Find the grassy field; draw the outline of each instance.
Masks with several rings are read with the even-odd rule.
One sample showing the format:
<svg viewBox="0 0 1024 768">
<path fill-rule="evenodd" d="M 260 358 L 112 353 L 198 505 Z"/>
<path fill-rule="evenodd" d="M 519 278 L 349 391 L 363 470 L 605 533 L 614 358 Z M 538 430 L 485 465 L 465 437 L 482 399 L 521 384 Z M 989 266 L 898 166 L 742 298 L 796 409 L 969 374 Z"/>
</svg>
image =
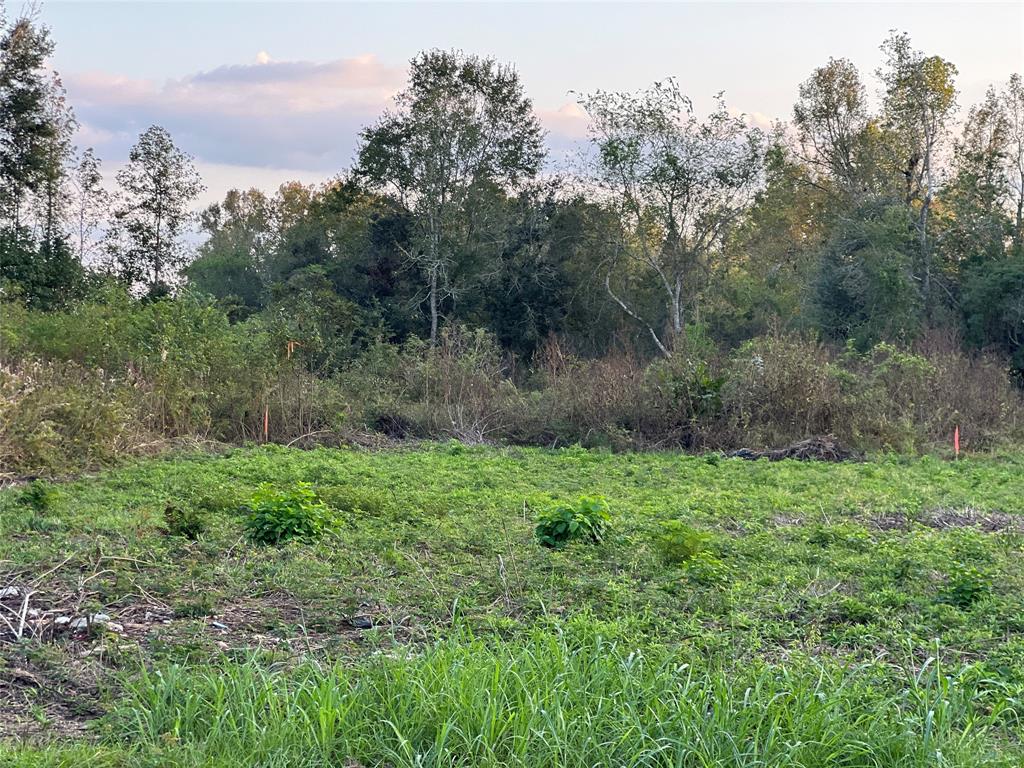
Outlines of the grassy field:
<svg viewBox="0 0 1024 768">
<path fill-rule="evenodd" d="M 961 460 L 882 458 L 860 463 L 755 462 L 669 453 L 625 454 L 564 450 L 470 448 L 454 443 L 390 451 L 253 449 L 152 459 L 34 493 L 15 488 L 0 493 L 0 588 L 16 587 L 0 598 L 0 764 L 131 766 L 806 766 L 1020 766 L 1024 752 L 1024 454 Z M 325 529 L 318 539 L 267 545 L 253 542 L 253 498 L 308 483 Z M 603 538 L 551 550 L 537 543 L 537 515 L 583 497 L 603 497 L 612 516 Z M 75 630 L 76 618 L 102 616 Z"/>
</svg>

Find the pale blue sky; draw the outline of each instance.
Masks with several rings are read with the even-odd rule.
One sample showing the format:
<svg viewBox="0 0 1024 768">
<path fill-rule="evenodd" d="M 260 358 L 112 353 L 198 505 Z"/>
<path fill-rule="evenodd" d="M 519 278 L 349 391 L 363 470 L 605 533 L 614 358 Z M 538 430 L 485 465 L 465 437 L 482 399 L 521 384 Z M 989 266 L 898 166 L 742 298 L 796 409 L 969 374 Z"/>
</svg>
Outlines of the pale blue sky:
<svg viewBox="0 0 1024 768">
<path fill-rule="evenodd" d="M 572 109 L 570 91 L 639 89 L 664 76 L 675 76 L 699 107 L 722 89 L 729 104 L 762 120 L 789 117 L 799 82 L 831 56 L 853 59 L 867 80 L 880 62 L 878 47 L 891 28 L 909 32 L 916 47 L 952 60 L 960 69 L 961 102 L 965 107 L 980 98 L 987 86 L 1024 69 L 1024 5 L 1017 3 L 874 4 L 802 3 L 583 4 L 579 3 L 374 4 L 45 2 L 41 13 L 58 43 L 53 65 L 62 73 L 83 126 L 80 144 L 94 144 L 111 169 L 121 162 L 133 136 L 152 122 L 164 122 L 201 163 L 212 197 L 248 180 L 264 188 L 294 175 L 310 181 L 336 174 L 352 156 L 359 126 L 372 119 L 402 82 L 405 64 L 416 51 L 431 47 L 458 48 L 515 62 L 556 147 L 569 145 L 582 130 L 583 120 Z"/>
</svg>

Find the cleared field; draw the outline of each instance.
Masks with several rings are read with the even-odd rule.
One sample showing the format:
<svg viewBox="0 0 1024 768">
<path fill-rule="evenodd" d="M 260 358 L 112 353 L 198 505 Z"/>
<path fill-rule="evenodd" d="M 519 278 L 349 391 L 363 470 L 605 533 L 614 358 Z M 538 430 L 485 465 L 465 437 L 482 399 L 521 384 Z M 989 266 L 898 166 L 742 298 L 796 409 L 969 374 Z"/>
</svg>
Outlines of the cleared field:
<svg viewBox="0 0 1024 768">
<path fill-rule="evenodd" d="M 0 586 L 17 589 L 3 597 L 0 691 L 3 701 L 1 761 L 22 765 L 305 765 L 1012 766 L 1020 765 L 1024 685 L 1024 459 L 1016 453 L 961 461 L 890 458 L 836 465 L 564 450 L 470 448 L 453 444 L 387 452 L 265 448 L 146 461 L 58 487 L 55 497 L 14 488 L 0 494 Z M 276 545 L 255 544 L 250 510 L 263 482 L 287 491 L 307 482 L 322 506 L 326 529 L 319 538 Z M 551 549 L 539 545 L 536 518 L 556 503 L 604 497 L 612 516 L 603 538 Z M 76 631 L 76 619 L 104 615 Z"/>
</svg>

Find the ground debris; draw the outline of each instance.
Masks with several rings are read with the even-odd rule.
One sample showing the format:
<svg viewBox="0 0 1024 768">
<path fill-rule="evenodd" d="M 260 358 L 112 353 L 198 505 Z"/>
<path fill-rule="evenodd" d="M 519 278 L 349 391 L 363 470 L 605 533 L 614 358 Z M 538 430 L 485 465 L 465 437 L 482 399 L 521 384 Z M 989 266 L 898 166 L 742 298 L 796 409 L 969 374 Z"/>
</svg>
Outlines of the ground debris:
<svg viewBox="0 0 1024 768">
<path fill-rule="evenodd" d="M 986 532 L 992 533 L 1004 531 L 1024 531 L 1024 518 L 999 511 L 984 511 L 968 507 L 959 509 L 941 508 L 928 511 L 922 514 L 918 520 L 926 526 L 940 530 L 956 528 L 974 527 Z"/>
<path fill-rule="evenodd" d="M 783 448 L 759 451 L 745 448 L 728 453 L 728 457 L 755 460 L 763 458 L 773 461 L 777 461 L 785 459 L 794 459 L 804 461 L 840 462 L 861 459 L 860 455 L 842 446 L 834 436 L 830 435 L 812 437 L 793 443 Z"/>
</svg>

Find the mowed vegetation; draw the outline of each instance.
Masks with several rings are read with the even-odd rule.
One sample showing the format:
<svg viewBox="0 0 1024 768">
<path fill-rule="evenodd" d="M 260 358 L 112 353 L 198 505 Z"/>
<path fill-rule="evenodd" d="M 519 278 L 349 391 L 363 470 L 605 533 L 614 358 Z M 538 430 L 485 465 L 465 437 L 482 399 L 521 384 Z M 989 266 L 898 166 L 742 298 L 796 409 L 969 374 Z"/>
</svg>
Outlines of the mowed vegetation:
<svg viewBox="0 0 1024 768">
<path fill-rule="evenodd" d="M 193 158 L 163 126 L 147 127 L 107 183 L 95 151 L 77 146 L 73 107 L 51 65 L 55 46 L 36 9 L 5 16 L 0 0 L 0 484 L 0 576 L 0 766 L 361 768 L 656 766 L 666 768 L 1016 768 L 1024 762 L 1024 80 L 1016 73 L 958 112 L 958 66 L 894 31 L 880 43 L 881 65 L 871 76 L 834 57 L 806 73 L 789 122 L 764 131 L 718 98 L 700 110 L 671 75 L 642 90 L 577 93 L 588 139 L 556 150 L 513 64 L 465 51 L 426 50 L 409 61 L 408 83 L 360 134 L 353 164 L 325 184 L 227 190 L 222 202 L 194 210 L 204 187 Z M 742 460 L 788 451 L 822 443 L 840 463 Z M 258 79 L 293 68 L 267 57 Z M 204 145 L 193 125 L 178 138 Z"/>
<path fill-rule="evenodd" d="M 265 447 L 146 460 L 59 486 L 31 485 L 0 494 L 0 585 L 33 591 L 22 641 L 2 627 L 3 762 L 18 765 L 769 766 L 1017 766 L 1024 757 L 1020 739 L 1024 710 L 1024 456 L 1012 453 L 960 460 L 884 458 L 839 464 L 750 461 L 706 455 L 471 447 L 452 442 L 385 451 Z M 543 547 L 537 523 L 589 519 L 577 538 Z M 57 623 L 88 616 L 92 624 L 76 632 Z M 2 603 L 17 612 L 23 598 L 9 596 Z"/>
</svg>

